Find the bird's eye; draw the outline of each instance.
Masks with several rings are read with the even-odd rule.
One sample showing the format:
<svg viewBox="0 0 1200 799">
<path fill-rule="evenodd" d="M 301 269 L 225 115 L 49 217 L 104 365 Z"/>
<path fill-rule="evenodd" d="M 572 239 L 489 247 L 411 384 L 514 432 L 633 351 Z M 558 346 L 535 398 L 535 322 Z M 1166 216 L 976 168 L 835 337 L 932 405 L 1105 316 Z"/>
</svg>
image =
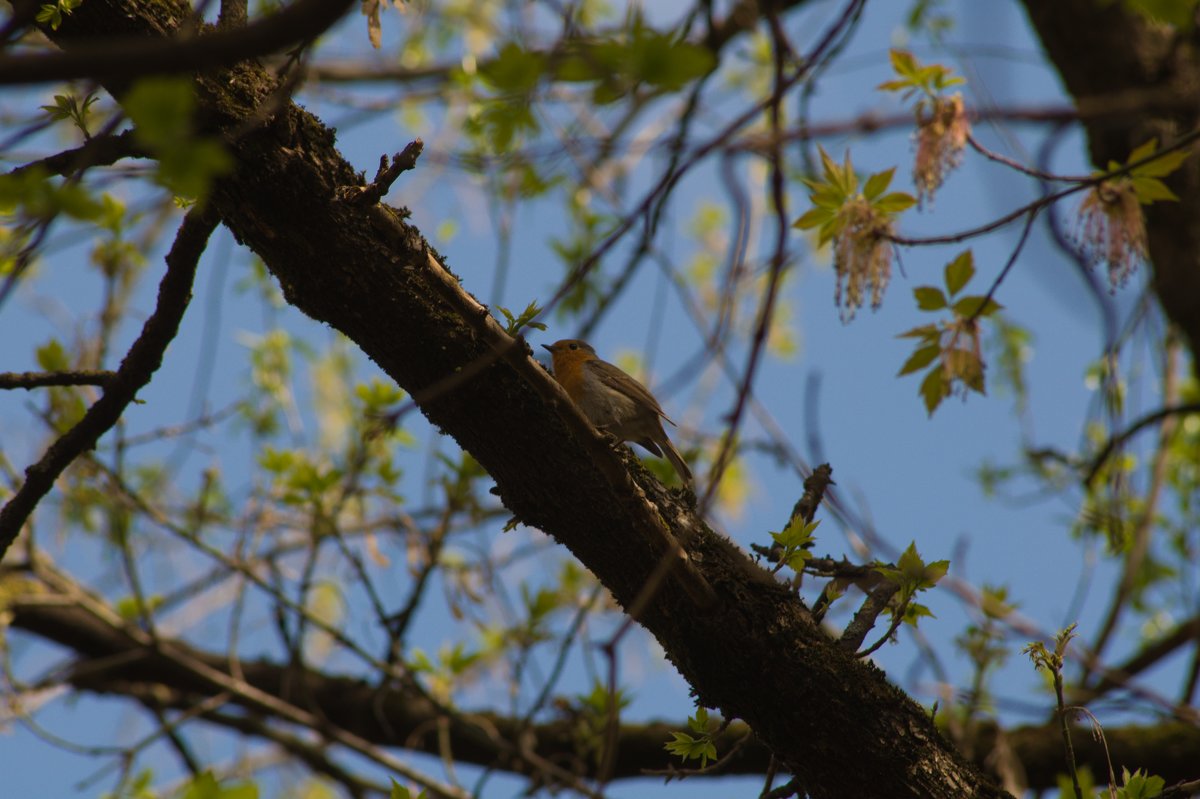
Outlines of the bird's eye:
<svg viewBox="0 0 1200 799">
<path fill-rule="evenodd" d="M 578 349 L 578 345 L 576 343 L 572 343 L 569 345 L 569 349 L 573 350 L 577 350 Z"/>
</svg>

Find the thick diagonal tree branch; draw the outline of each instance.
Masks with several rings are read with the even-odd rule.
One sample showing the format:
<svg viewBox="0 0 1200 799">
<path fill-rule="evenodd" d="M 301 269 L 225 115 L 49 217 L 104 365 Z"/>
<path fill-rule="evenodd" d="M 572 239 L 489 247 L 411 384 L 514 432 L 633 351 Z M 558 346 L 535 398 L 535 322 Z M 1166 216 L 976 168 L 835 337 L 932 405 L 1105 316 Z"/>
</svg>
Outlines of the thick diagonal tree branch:
<svg viewBox="0 0 1200 799">
<path fill-rule="evenodd" d="M 641 471 L 633 482 L 612 479 L 611 465 L 580 445 L 555 408 L 539 391 L 537 366 L 521 348 L 497 353 L 472 300 L 451 301 L 444 289 L 462 290 L 440 270 L 420 232 L 387 207 L 364 208 L 337 201 L 340 189 L 364 182 L 335 149 L 332 132 L 294 104 L 279 110 L 267 126 L 254 126 L 273 101 L 273 80 L 253 64 L 197 78 L 195 86 L 203 116 L 216 132 L 226 134 L 237 169 L 214 190 L 211 204 L 236 237 L 264 260 L 293 306 L 348 335 L 410 395 L 425 397 L 420 409 L 488 469 L 506 506 L 520 519 L 549 533 L 570 549 L 626 607 L 637 597 L 674 540 L 686 541 L 689 557 L 719 601 L 705 613 L 670 580 L 652 598 L 640 618 L 705 705 L 747 722 L 812 797 L 992 797 L 1004 794 L 964 760 L 938 732 L 925 711 L 889 682 L 880 670 L 835 647 L 794 596 Z M 188 6 L 168 0 L 87 0 L 53 36 L 65 46 L 118 29 L 146 37 L 175 35 L 174 20 L 187 18 Z M 428 388 L 467 370 L 478 372 L 449 390 L 430 394 Z"/>
</svg>

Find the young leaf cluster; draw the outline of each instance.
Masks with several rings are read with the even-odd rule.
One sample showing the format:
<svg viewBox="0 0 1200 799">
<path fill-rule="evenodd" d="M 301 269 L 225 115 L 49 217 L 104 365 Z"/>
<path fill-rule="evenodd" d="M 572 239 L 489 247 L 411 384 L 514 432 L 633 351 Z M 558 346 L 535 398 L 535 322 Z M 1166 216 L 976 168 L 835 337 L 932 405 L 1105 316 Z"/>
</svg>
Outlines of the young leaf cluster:
<svg viewBox="0 0 1200 799">
<path fill-rule="evenodd" d="M 918 593 L 933 588 L 948 572 L 949 560 L 939 560 L 926 563 L 919 554 L 913 541 L 901 555 L 895 566 L 879 565 L 875 567 L 877 573 L 900 586 L 889 610 L 893 615 L 914 626 L 920 617 L 933 615 L 926 606 L 912 601 Z"/>
<path fill-rule="evenodd" d="M 567 57 L 557 65 L 556 78 L 568 82 L 594 83 L 592 102 L 603 106 L 620 100 L 642 85 L 658 92 L 676 92 L 711 71 L 715 65 L 715 58 L 710 49 L 686 41 L 671 33 L 654 30 L 636 15 L 622 37 L 604 40 L 572 42 Z"/>
<path fill-rule="evenodd" d="M 1065 655 L 1067 647 L 1076 636 L 1075 629 L 1077 624 L 1072 624 L 1055 635 L 1055 646 L 1053 651 L 1049 650 L 1042 641 L 1036 641 L 1029 644 L 1022 651 L 1029 656 L 1035 667 L 1039 670 L 1044 670 L 1056 676 L 1060 676 L 1065 662 Z"/>
<path fill-rule="evenodd" d="M 546 325 L 540 322 L 533 321 L 543 310 L 535 301 L 531 301 L 519 315 L 514 315 L 507 307 L 496 305 L 497 308 L 506 320 L 505 331 L 511 336 L 516 336 L 523 328 L 528 327 L 541 331 L 546 331 Z"/>
<path fill-rule="evenodd" d="M 73 95 L 54 94 L 54 104 L 39 106 L 42 110 L 46 111 L 52 121 L 70 120 L 83 134 L 85 138 L 91 138 L 87 123 L 91 106 L 100 100 L 96 93 L 90 93 L 81 100 Z"/>
<path fill-rule="evenodd" d="M 1126 174 L 1141 205 L 1149 205 L 1159 200 L 1176 201 L 1180 200 L 1166 185 L 1161 179 L 1175 172 L 1189 156 L 1190 150 L 1178 149 L 1155 156 L 1158 149 L 1158 139 L 1153 137 L 1132 151 L 1124 164 L 1109 160 L 1106 171 L 1114 172 L 1133 165 Z"/>
<path fill-rule="evenodd" d="M 804 518 L 796 514 L 782 532 L 772 532 L 771 537 L 779 549 L 779 559 L 774 571 L 778 572 L 784 565 L 798 573 L 812 557 L 811 549 L 815 541 L 813 534 L 820 523 L 820 519 L 805 523 Z"/>
<path fill-rule="evenodd" d="M 938 96 L 947 88 L 965 83 L 962 78 L 954 75 L 950 69 L 940 64 L 923 65 L 908 51 L 892 49 L 889 54 L 893 70 L 898 77 L 878 85 L 877 89 L 893 92 L 903 92 L 902 98 L 906 99 L 918 93 L 930 98 Z"/>
<path fill-rule="evenodd" d="M 898 337 L 916 339 L 916 347 L 899 371 L 898 377 L 929 367 L 919 389 L 929 415 L 958 387 L 964 392 L 970 391 L 985 394 L 984 364 L 981 353 L 978 319 L 993 315 L 1003 307 L 984 295 L 958 296 L 975 273 L 972 251 L 966 250 L 947 265 L 944 271 L 943 287 L 919 286 L 913 289 L 919 310 L 933 313 L 950 311 L 951 319 L 917 327 L 903 333 Z"/>
<path fill-rule="evenodd" d="M 495 152 L 508 152 L 519 134 L 538 132 L 540 125 L 534 113 L 533 93 L 543 81 L 583 84 L 592 84 L 592 104 L 607 105 L 623 100 L 638 89 L 645 88 L 652 94 L 675 93 L 715 68 L 715 57 L 709 49 L 689 42 L 674 33 L 657 30 L 647 25 L 640 15 L 634 15 L 620 34 L 611 37 L 568 40 L 562 55 L 553 56 L 509 42 L 491 59 L 479 67 L 479 76 L 499 95 L 484 103 L 468 123 L 468 131 L 483 138 Z"/>
<path fill-rule="evenodd" d="M 1078 239 L 1093 263 L 1107 262 L 1110 286 L 1114 290 L 1128 279 L 1136 267 L 1147 255 L 1148 243 L 1142 207 L 1158 201 L 1179 201 L 1162 179 L 1178 169 L 1188 154 L 1188 150 L 1174 150 L 1157 155 L 1158 139 L 1151 139 L 1134 149 L 1124 164 L 1110 160 L 1106 172 L 1121 174 L 1099 181 L 1085 196 L 1080 206 Z"/>
<path fill-rule="evenodd" d="M 805 179 L 805 183 L 810 189 L 810 199 L 814 206 L 792 224 L 799 229 L 818 228 L 819 244 L 823 245 L 841 235 L 851 220 L 845 212 L 846 206 L 857 201 L 864 201 L 880 218 L 881 223 L 887 217 L 896 215 L 914 205 L 916 201 L 911 195 L 901 192 L 884 193 L 891 183 L 895 168 L 870 175 L 859 192 L 860 180 L 847 153 L 841 166 L 833 161 L 823 148 L 819 148 L 823 173 L 821 180 Z"/>
<path fill-rule="evenodd" d="M 670 753 L 679 757 L 684 761 L 699 760 L 701 769 L 707 767 L 709 760 L 717 760 L 717 752 L 714 742 L 715 731 L 709 729 L 709 720 L 706 707 L 699 707 L 695 715 L 688 718 L 688 726 L 692 734 L 679 731 L 670 732 L 673 740 L 667 742 L 663 747 Z"/>
<path fill-rule="evenodd" d="M 56 0 L 55 3 L 42 5 L 36 15 L 36 21 L 40 24 L 48 25 L 53 30 L 58 30 L 65 16 L 69 16 L 72 12 L 82 4 L 83 0 Z"/>
<path fill-rule="evenodd" d="M 915 204 L 917 199 L 907 193 L 887 191 L 894 173 L 894 168 L 870 175 L 862 185 L 848 154 L 839 166 L 823 149 L 819 148 L 822 165 L 822 179 L 806 179 L 813 207 L 793 223 L 793 228 L 817 230 L 819 245 L 833 242 L 836 277 L 835 301 L 849 316 L 861 305 L 869 288 L 873 307 L 878 307 L 890 277 L 892 250 L 890 239 L 897 216 Z"/>
<path fill-rule="evenodd" d="M 1165 781 L 1162 777 L 1155 775 L 1147 775 L 1141 768 L 1131 773 L 1123 765 L 1122 770 L 1122 780 L 1123 784 L 1116 792 L 1118 799 L 1152 799 L 1161 795 L 1165 786 Z"/>
</svg>

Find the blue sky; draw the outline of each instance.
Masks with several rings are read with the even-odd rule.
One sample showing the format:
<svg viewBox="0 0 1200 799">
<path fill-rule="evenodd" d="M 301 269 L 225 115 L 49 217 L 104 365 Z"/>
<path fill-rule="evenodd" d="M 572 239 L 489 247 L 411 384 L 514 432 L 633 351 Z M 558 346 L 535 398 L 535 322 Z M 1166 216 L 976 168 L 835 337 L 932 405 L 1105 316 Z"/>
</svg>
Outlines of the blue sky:
<svg viewBox="0 0 1200 799">
<path fill-rule="evenodd" d="M 951 575 L 974 585 L 1006 585 L 1023 613 L 1049 632 L 1076 620 L 1084 632 L 1095 630 L 1113 570 L 1098 562 L 1090 600 L 1076 606 L 1077 581 L 1088 567 L 1084 549 L 1065 534 L 1077 508 L 1065 500 L 987 500 L 973 475 L 982 462 L 1013 463 L 1019 459 L 1020 429 L 1011 398 L 1000 393 L 946 401 L 931 420 L 917 395 L 918 377 L 895 377 L 912 344 L 895 335 L 927 320 L 912 301 L 912 287 L 937 281 L 957 247 L 905 249 L 882 307 L 844 323 L 833 305 L 833 274 L 825 255 L 804 253 L 785 289 L 800 349 L 794 358 L 766 361 L 754 392 L 807 458 L 805 383 L 819 377 L 818 435 L 843 499 L 872 520 L 885 541 L 899 551 L 912 540 L 927 559 L 952 558 Z M 193 306 L 165 367 L 127 416 L 131 432 L 181 422 L 194 407 L 220 407 L 246 378 L 245 338 L 278 324 L 321 347 L 332 334 L 288 307 L 268 312 L 260 301 L 234 288 L 247 274 L 247 254 L 220 233 L 204 259 Z M 1083 380 L 1102 343 L 1095 307 L 1070 265 L 1050 247 L 1041 223 L 997 296 L 1011 319 L 1034 333 L 1027 369 L 1035 444 L 1070 451 L 1078 446 L 1093 395 Z M 401 177 L 389 200 L 413 209 L 412 221 L 447 255 L 466 286 L 482 299 L 517 308 L 552 295 L 564 270 L 546 240 L 561 230 L 562 218 L 551 202 L 529 203 L 515 209 L 512 263 L 501 297 L 491 295 L 497 260 L 496 225 L 478 184 L 460 173 L 438 171 L 439 139 L 430 138 L 419 170 Z M 956 58 L 931 55 L 968 75 L 967 106 L 1066 106 L 1055 72 L 1043 64 L 1016 4 L 952 3 L 959 27 L 947 36 Z M 698 334 L 660 274 L 647 267 L 591 338 L 598 351 L 611 360 L 633 351 L 653 365 L 652 384 L 673 373 L 671 365 L 695 352 Z M 68 336 L 72 310 L 94 301 L 84 247 L 71 247 L 45 260 L 39 281 L 0 310 L 8 334 L 0 338 L 0 370 L 33 369 L 31 349 L 51 335 Z M 873 89 L 888 76 L 886 50 L 903 43 L 901 21 L 907 4 L 872 4 L 859 34 L 813 98 L 813 119 L 828 121 L 901 110 L 895 99 Z M 924 235 L 971 228 L 1037 196 L 1032 182 L 969 154 L 928 209 L 905 216 L 902 233 Z M 0 769 L 17 776 L 13 795 L 98 795 L 101 787 L 77 793 L 73 786 L 94 768 L 14 726 L 0 747 Z M 782 526 L 801 489 L 796 476 L 779 472 L 762 456 L 747 458 L 751 489 L 741 514 L 718 517 L 716 526 L 745 548 Z M 636 684 L 629 719 L 681 719 L 692 710 L 686 686 L 640 634 L 622 645 L 622 678 Z M 730 387 L 714 374 L 673 383 L 663 403 L 684 428 L 715 436 L 731 399 Z M 338 143 L 351 162 L 371 174 L 381 153 L 397 151 L 415 134 L 397 112 L 341 129 Z M 668 256 L 678 268 L 695 253 L 685 228 L 694 214 L 724 197 L 711 169 L 703 169 L 681 184 L 663 241 Z M 837 157 L 849 148 L 861 172 L 897 166 L 897 188 L 909 189 L 910 134 L 903 130 L 865 137 L 829 138 L 821 144 Z M 970 612 L 947 591 L 934 591 L 927 600 L 936 615 L 920 627 L 961 688 L 967 677 L 965 662 L 952 646 Z M 101 714 L 103 702 L 87 698 L 76 705 L 57 703 L 39 717 L 51 728 L 94 740 L 111 740 L 113 714 Z M 26 395 L 0 395 L 0 430 L 9 460 L 20 467 L 39 451 L 42 434 L 21 422 Z M 616 797 L 749 795 L 759 782 L 679 785 L 640 780 L 613 787 Z M 881 648 L 875 660 L 922 703 L 936 698 L 928 671 L 913 672 L 914 648 L 906 644 Z M 971 289 L 982 293 L 1004 264 L 1020 230 L 1016 225 L 971 243 L 979 272 Z M 998 696 L 1050 707 L 1028 660 L 1014 654 L 994 685 Z M 1042 132 L 1004 123 L 977 129 L 986 145 L 1031 163 Z M 419 443 L 401 457 L 410 464 L 409 495 L 420 498 L 429 474 L 424 463 L 433 433 L 418 423 Z M 1088 171 L 1079 135 L 1070 133 L 1058 148 L 1052 168 L 1070 175 Z M 422 619 L 421 641 L 428 650 L 467 632 L 441 614 Z M 231 483 L 239 476 L 238 455 L 192 452 L 184 464 L 185 481 L 218 459 Z M 837 4 L 823 4 L 791 25 L 801 47 L 809 46 Z M 855 557 L 844 532 L 829 519 L 820 530 L 817 552 Z M 95 557 L 94 546 L 73 541 L 49 545 L 69 568 Z M 365 46 L 361 19 L 350 19 L 331 39 L 351 51 Z M 347 113 L 319 95 L 303 98 L 309 109 L 332 124 Z M 149 310 L 162 261 L 151 259 L 138 307 Z M 530 337 L 535 345 L 574 334 L 571 324 L 550 319 L 550 331 Z M 1113 300 L 1127 310 L 1144 285 L 1140 275 Z M 1170 694 L 1177 679 L 1164 673 L 1147 679 L 1149 686 Z M 485 795 L 516 795 L 517 784 L 497 778 Z M 128 712 L 115 716 L 127 733 L 138 727 Z M 384 18 L 386 34 L 405 22 L 392 13 Z M 576 657 L 570 676 L 582 680 L 588 672 Z M 732 347 L 735 364 L 745 359 L 745 341 Z M 1134 630 L 1124 631 L 1119 651 L 1135 643 Z M 123 330 L 124 342 L 136 335 L 139 319 Z M 909 43 L 922 58 L 930 51 L 918 41 Z M 216 739 L 214 752 L 228 751 L 228 741 Z M 804 210 L 795 191 L 792 217 Z M 17 106 L 20 96 L 12 93 L 3 107 Z M 1005 710 L 1007 720 L 1032 720 Z M 439 240 L 449 222 L 456 233 Z M 298 379 L 301 397 L 311 389 Z"/>
</svg>

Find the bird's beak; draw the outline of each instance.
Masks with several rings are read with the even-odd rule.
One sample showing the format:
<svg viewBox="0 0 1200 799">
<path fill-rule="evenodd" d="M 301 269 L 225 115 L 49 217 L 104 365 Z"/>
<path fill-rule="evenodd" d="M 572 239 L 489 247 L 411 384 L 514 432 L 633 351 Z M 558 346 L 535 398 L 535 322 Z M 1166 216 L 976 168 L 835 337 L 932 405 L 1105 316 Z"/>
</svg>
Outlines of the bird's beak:
<svg viewBox="0 0 1200 799">
<path fill-rule="evenodd" d="M 550 345 L 542 344 L 541 347 L 552 353 L 553 353 L 553 349 Z"/>
</svg>

